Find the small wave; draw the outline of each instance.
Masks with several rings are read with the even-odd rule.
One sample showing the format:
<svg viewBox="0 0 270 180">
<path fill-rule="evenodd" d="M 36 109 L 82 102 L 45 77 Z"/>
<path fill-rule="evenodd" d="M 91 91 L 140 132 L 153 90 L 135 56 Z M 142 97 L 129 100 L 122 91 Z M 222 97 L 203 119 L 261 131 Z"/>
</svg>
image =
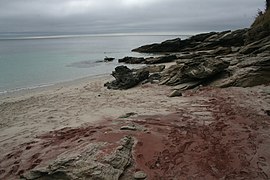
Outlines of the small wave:
<svg viewBox="0 0 270 180">
<path fill-rule="evenodd" d="M 35 86 L 26 87 L 22 88 L 11 89 L 9 90 L 0 91 L 0 95 L 3 95 L 9 93 L 13 93 L 21 91 L 29 90 L 33 90 L 34 89 L 46 87 L 51 86 L 56 84 L 50 83 L 52 84 L 43 84 Z"/>
</svg>

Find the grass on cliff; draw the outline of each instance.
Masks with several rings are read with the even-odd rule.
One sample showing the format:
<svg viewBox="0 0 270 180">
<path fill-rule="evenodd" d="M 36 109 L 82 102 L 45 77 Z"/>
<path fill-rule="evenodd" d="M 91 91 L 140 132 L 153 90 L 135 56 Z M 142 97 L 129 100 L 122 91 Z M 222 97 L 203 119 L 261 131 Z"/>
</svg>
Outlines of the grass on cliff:
<svg viewBox="0 0 270 180">
<path fill-rule="evenodd" d="M 270 30 L 270 10 L 268 10 L 265 13 L 261 14 L 259 12 L 259 14 L 256 18 L 252 25 L 251 24 L 251 28 L 260 27 L 258 26 L 266 28 Z"/>
<path fill-rule="evenodd" d="M 251 27 L 246 35 L 246 44 L 250 43 L 251 42 L 257 41 L 269 36 L 270 28 L 270 9 L 269 9 L 263 13 L 259 13 L 255 20 L 251 26 Z"/>
</svg>

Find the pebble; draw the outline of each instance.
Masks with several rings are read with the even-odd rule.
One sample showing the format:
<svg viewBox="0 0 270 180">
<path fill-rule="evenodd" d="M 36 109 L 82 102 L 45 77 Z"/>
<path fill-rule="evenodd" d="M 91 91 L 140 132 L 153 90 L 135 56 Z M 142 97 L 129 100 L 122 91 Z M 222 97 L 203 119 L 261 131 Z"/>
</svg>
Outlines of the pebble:
<svg viewBox="0 0 270 180">
<path fill-rule="evenodd" d="M 146 175 L 143 171 L 139 171 L 135 173 L 134 173 L 133 177 L 135 178 L 133 179 L 146 179 L 147 175 L 147 173 Z"/>
<path fill-rule="evenodd" d="M 119 129 L 122 130 L 131 130 L 136 131 L 137 130 L 135 126 L 123 126 Z"/>
</svg>

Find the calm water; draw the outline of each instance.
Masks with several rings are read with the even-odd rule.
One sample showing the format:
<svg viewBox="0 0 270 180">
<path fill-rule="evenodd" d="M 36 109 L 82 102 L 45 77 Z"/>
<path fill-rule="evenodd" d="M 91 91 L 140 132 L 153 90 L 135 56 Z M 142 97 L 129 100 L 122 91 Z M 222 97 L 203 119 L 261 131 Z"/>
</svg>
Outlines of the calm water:
<svg viewBox="0 0 270 180">
<path fill-rule="evenodd" d="M 109 73 L 118 65 L 117 60 L 110 63 L 97 63 L 96 61 L 103 60 L 105 56 L 117 58 L 121 58 L 125 56 L 143 56 L 142 54 L 136 53 L 132 53 L 130 50 L 141 45 L 157 42 L 178 37 L 173 35 L 169 36 L 143 36 L 135 35 L 131 36 L 125 35 L 113 36 L 82 36 L 54 38 L 43 37 L 43 38 L 22 39 L 14 38 L 4 39 L 0 37 L 0 92 L 11 91 L 26 88 L 30 88 L 39 86 L 52 84 L 65 81 L 77 79 L 82 77 L 98 75 Z"/>
</svg>

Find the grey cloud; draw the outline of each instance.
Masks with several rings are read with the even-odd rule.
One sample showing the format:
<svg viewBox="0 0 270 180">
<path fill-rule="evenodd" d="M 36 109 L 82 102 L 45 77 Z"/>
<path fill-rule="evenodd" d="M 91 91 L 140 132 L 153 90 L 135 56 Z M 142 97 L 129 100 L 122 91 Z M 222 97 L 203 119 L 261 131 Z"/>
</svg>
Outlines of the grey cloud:
<svg viewBox="0 0 270 180">
<path fill-rule="evenodd" d="M 36 31 L 67 32 L 104 33 L 109 33 L 146 32 L 198 32 L 216 30 L 236 29 L 249 26 L 254 19 L 259 8 L 263 10 L 264 1 L 246 0 L 206 0 L 202 1 L 196 0 L 56 0 L 0 0 L 0 32 L 13 31 L 11 32 L 22 31 Z"/>
</svg>

